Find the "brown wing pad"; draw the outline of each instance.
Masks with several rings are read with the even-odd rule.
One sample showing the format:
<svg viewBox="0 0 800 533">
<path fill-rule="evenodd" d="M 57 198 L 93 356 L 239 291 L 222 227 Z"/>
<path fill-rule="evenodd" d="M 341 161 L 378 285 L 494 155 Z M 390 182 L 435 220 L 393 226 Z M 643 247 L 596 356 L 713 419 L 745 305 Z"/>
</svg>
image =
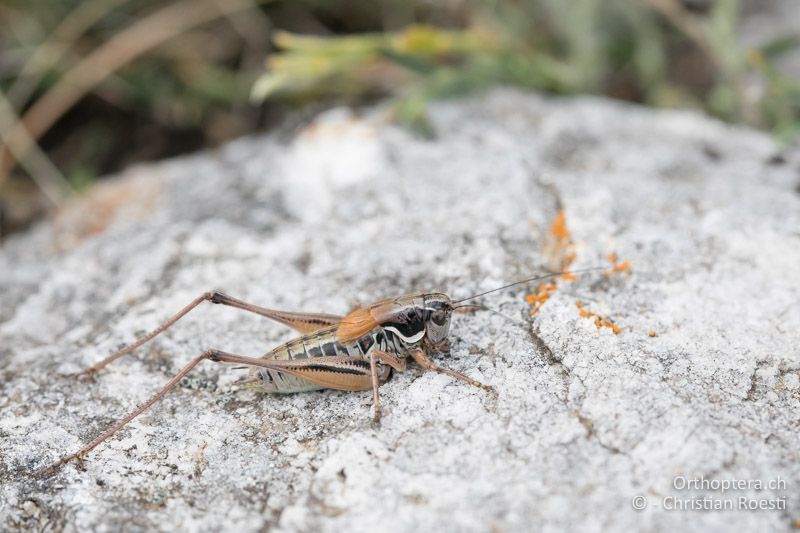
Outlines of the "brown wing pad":
<svg viewBox="0 0 800 533">
<path fill-rule="evenodd" d="M 356 340 L 370 332 L 379 325 L 373 316 L 369 308 L 358 308 L 350 313 L 342 319 L 337 330 L 337 339 L 340 343 L 347 344 Z"/>
<path fill-rule="evenodd" d="M 409 297 L 398 298 L 381 300 L 373 303 L 366 307 L 355 309 L 342 319 L 337 330 L 337 340 L 344 344 L 353 342 L 372 331 L 376 327 L 393 321 L 399 312 L 407 307 L 409 303 L 402 301 Z"/>
</svg>

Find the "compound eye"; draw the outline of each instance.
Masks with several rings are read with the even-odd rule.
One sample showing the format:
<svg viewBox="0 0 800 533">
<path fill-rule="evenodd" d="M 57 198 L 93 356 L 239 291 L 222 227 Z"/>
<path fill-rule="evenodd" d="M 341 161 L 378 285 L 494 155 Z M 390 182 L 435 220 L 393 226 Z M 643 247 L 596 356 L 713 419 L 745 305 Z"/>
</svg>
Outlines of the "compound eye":
<svg viewBox="0 0 800 533">
<path fill-rule="evenodd" d="M 433 312 L 431 316 L 433 323 L 439 326 L 444 326 L 447 320 L 447 314 L 443 309 L 438 309 Z"/>
</svg>

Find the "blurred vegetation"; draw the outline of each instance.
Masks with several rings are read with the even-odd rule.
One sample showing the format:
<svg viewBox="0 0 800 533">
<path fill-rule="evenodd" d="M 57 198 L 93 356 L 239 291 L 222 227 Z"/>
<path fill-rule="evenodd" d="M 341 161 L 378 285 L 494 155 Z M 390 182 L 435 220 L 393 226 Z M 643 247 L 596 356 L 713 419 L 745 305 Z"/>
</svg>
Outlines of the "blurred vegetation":
<svg viewBox="0 0 800 533">
<path fill-rule="evenodd" d="M 470 93 L 495 83 L 558 94 L 595 93 L 656 106 L 698 108 L 726 120 L 770 130 L 784 143 L 800 135 L 800 82 L 781 73 L 775 62 L 800 45 L 800 35 L 778 35 L 757 49 L 745 49 L 739 41 L 739 0 L 451 0 L 445 3 L 420 0 L 0 0 L 0 134 L 0 231 L 19 226 L 106 174 L 136 161 L 159 158 L 211 146 L 252 131 L 267 129 L 283 121 L 285 108 L 311 104 L 362 103 L 389 96 L 396 117 L 427 136 L 435 135 L 424 116 L 430 99 Z"/>
<path fill-rule="evenodd" d="M 758 49 L 745 50 L 737 40 L 739 1 L 682 2 L 675 0 L 533 0 L 518 2 L 496 0 L 470 3 L 467 27 L 453 31 L 419 24 L 395 31 L 353 36 L 314 37 L 278 32 L 273 39 L 281 51 L 268 58 L 268 72 L 255 83 L 253 99 L 278 98 L 311 101 L 332 96 L 356 97 L 375 94 L 394 94 L 397 116 L 428 134 L 432 133 L 424 118 L 425 103 L 432 98 L 461 94 L 499 83 L 561 94 L 596 93 L 662 107 L 688 107 L 702 109 L 722 119 L 772 130 L 780 141 L 789 141 L 800 132 L 800 81 L 781 76 L 772 61 L 798 45 L 800 35 L 782 35 Z"/>
</svg>

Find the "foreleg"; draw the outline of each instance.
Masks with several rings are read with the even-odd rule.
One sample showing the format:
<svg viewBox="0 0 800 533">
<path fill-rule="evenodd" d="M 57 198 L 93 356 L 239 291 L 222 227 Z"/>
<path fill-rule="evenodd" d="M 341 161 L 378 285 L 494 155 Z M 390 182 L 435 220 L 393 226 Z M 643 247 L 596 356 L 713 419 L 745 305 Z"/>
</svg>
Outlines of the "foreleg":
<svg viewBox="0 0 800 533">
<path fill-rule="evenodd" d="M 478 387 L 495 394 L 497 393 L 493 387 L 483 384 L 465 375 L 455 371 L 438 366 L 432 361 L 428 357 L 423 350 L 416 348 L 410 351 L 410 354 L 416 363 L 427 370 L 433 371 L 444 374 Z"/>
</svg>

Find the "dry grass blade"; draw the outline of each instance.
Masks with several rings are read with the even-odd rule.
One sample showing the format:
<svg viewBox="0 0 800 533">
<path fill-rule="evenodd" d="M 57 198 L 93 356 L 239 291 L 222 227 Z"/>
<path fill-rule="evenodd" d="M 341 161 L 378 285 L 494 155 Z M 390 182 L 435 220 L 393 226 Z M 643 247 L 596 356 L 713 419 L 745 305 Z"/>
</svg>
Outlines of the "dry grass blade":
<svg viewBox="0 0 800 533">
<path fill-rule="evenodd" d="M 677 0 L 646 0 L 648 5 L 663 16 L 675 27 L 685 35 L 708 59 L 720 75 L 728 77 L 736 96 L 738 111 L 744 114 L 747 110 L 744 85 L 741 78 L 727 68 L 725 59 L 709 36 L 709 31 L 701 21 L 691 13 Z"/>
<path fill-rule="evenodd" d="M 11 143 L 7 137 L 15 122 L 19 123 L 19 119 L 5 96 L 0 91 L 0 137 L 11 153 L 29 174 L 46 196 L 54 205 L 58 205 L 72 192 L 72 188 L 60 172 L 50 160 L 41 150 L 34 139 L 27 136 L 27 131 L 23 130 L 22 135 L 28 146 L 26 155 L 15 152 L 16 145 Z"/>
<path fill-rule="evenodd" d="M 18 160 L 25 157 L 35 141 L 54 124 L 57 120 L 94 87 L 115 71 L 156 46 L 192 28 L 230 13 L 249 9 L 265 0 L 217 0 L 213 1 L 183 0 L 160 9 L 118 33 L 101 47 L 95 50 L 62 77 L 55 86 L 34 103 L 8 135 L 4 135 L 7 145 L 6 152 L 14 153 Z M 11 159 L 5 155 L 0 162 L 0 186 L 11 169 Z"/>
<path fill-rule="evenodd" d="M 259 64 L 263 62 L 263 58 L 260 53 L 258 58 L 252 57 L 256 51 L 260 51 L 265 49 L 269 42 L 269 33 L 268 29 L 272 27 L 272 23 L 268 16 L 258 9 L 257 0 L 245 0 L 252 5 L 247 13 L 237 12 L 225 12 L 224 16 L 232 28 L 241 36 L 243 40 L 250 48 L 250 57 L 244 57 L 242 63 L 246 64 L 250 61 L 257 61 Z M 222 6 L 228 0 L 214 0 Z"/>
<path fill-rule="evenodd" d="M 673 0 L 647 0 L 647 3 L 656 11 L 662 15 L 689 38 L 709 59 L 716 64 L 718 60 L 717 55 L 708 41 L 705 28 L 702 23 L 682 6 L 680 2 Z"/>
<path fill-rule="evenodd" d="M 16 79 L 7 92 L 7 100 L 18 110 L 22 107 L 39 84 L 47 71 L 61 60 L 71 47 L 74 42 L 96 23 L 116 7 L 128 0 L 88 0 L 75 7 L 34 51 L 17 74 Z"/>
</svg>

